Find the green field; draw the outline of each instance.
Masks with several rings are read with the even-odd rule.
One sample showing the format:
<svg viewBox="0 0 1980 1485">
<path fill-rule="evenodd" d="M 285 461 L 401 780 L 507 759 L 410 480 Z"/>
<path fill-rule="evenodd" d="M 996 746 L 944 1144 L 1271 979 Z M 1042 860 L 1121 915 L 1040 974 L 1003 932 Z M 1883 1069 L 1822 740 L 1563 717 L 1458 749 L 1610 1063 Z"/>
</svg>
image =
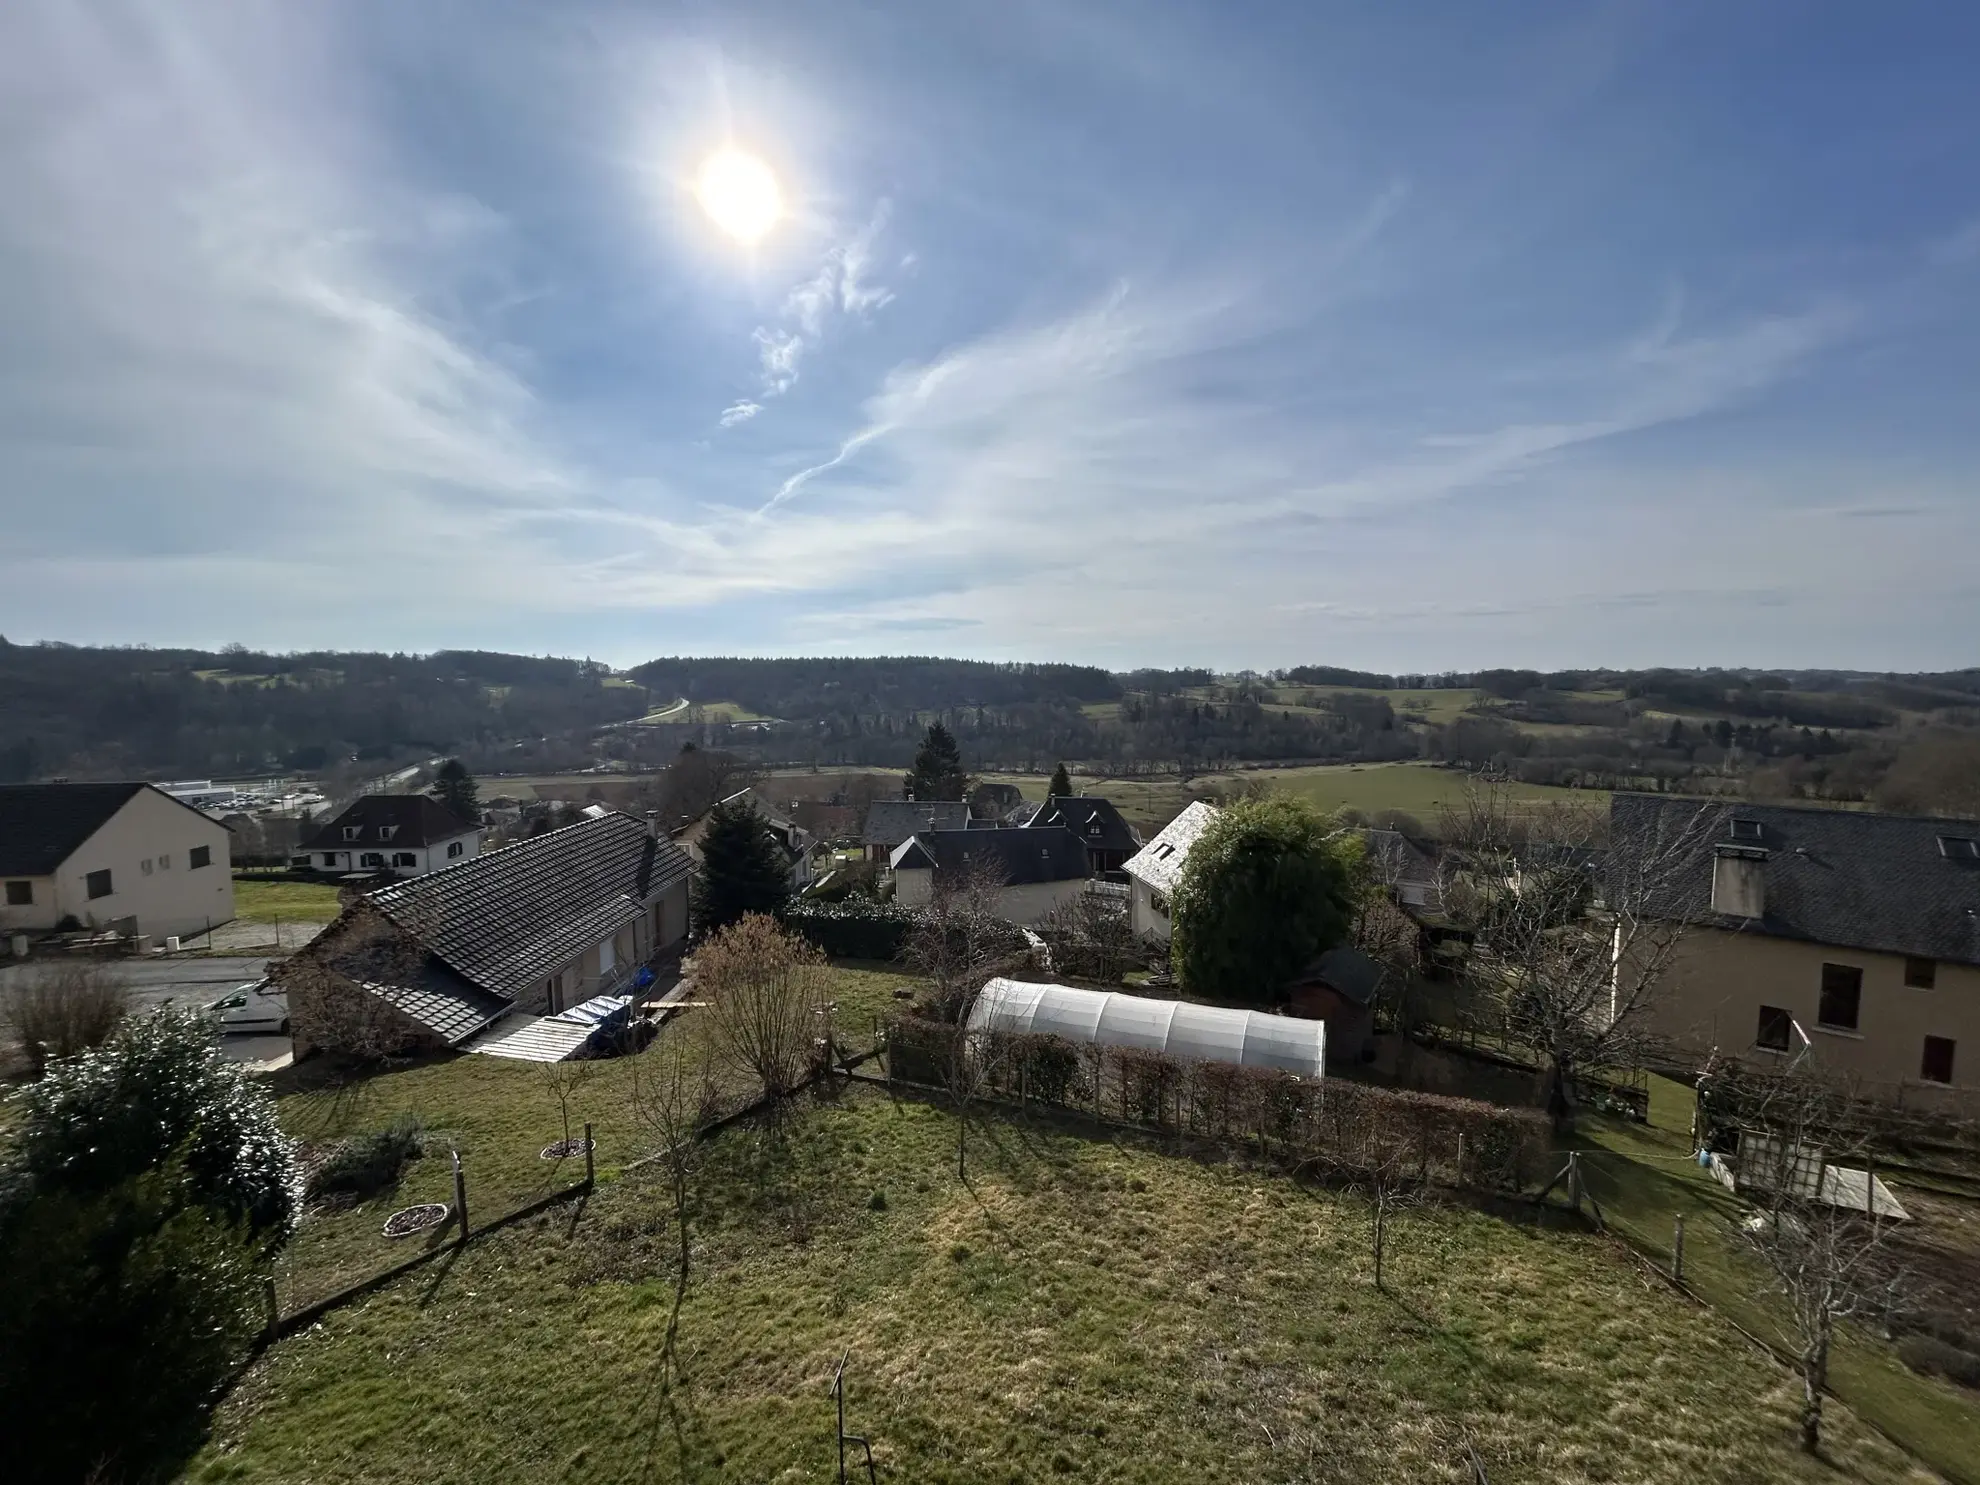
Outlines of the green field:
<svg viewBox="0 0 1980 1485">
<path fill-rule="evenodd" d="M 327 884 L 261 879 L 249 876 L 236 876 L 234 883 L 236 920 L 252 922 L 297 921 L 330 921 L 340 912 L 337 887 Z"/>
<path fill-rule="evenodd" d="M 696 1190 L 693 1262 L 672 1376 L 661 1361 L 674 1298 L 672 1209 L 655 1174 L 616 1171 L 639 1138 L 623 1109 L 630 1063 L 617 1063 L 582 1095 L 607 1161 L 595 1196 L 487 1237 L 278 1344 L 254 1366 L 215 1416 L 208 1446 L 182 1476 L 193 1481 L 828 1480 L 834 1477 L 832 1367 L 850 1350 L 848 1427 L 871 1436 L 883 1479 L 927 1485 L 989 1481 L 1475 1481 L 1474 1457 L 1492 1481 L 1903 1481 L 1928 1479 L 1837 1404 L 1822 1462 L 1796 1452 L 1792 1379 L 1727 1325 L 1641 1274 L 1611 1241 L 1449 1205 L 1415 1208 L 1393 1219 L 1385 1290 L 1372 1284 L 1366 1201 L 1256 1170 L 1220 1150 L 1170 1151 L 1137 1136 L 998 1120 L 977 1125 L 967 1183 L 956 1178 L 954 1117 L 938 1106 L 865 1088 L 803 1107 L 779 1135 L 740 1127 L 711 1142 Z M 466 1056 L 283 1102 L 284 1118 L 302 1128 L 371 1127 L 414 1107 L 464 1145 L 477 1190 L 565 1179 L 523 1169 L 559 1128 L 530 1068 Z M 390 1206 L 443 1193 L 445 1159 L 428 1157 L 401 1189 L 324 1242 L 305 1224 L 290 1269 L 358 1247 Z"/>
</svg>

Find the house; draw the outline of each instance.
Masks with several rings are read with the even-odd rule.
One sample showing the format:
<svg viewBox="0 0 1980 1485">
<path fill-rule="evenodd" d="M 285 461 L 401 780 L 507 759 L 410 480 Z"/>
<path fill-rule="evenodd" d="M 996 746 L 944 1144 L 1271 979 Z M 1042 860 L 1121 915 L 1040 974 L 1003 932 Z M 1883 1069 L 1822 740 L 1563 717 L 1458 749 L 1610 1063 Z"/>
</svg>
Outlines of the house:
<svg viewBox="0 0 1980 1485">
<path fill-rule="evenodd" d="M 774 841 L 785 863 L 791 892 L 795 893 L 804 891 L 814 880 L 812 857 L 813 837 L 808 830 L 771 812 L 752 788 L 746 788 L 719 801 L 718 807 L 746 804 L 755 812 Z M 700 844 L 711 816 L 705 814 L 674 833 L 674 840 L 698 866 L 702 859 Z"/>
<path fill-rule="evenodd" d="M 1213 805 L 1201 800 L 1193 802 L 1123 864 L 1130 881 L 1130 921 L 1135 934 L 1165 945 L 1172 937 L 1171 900 L 1194 842 L 1221 812 Z"/>
<path fill-rule="evenodd" d="M 1128 859 L 1141 849 L 1140 835 L 1123 819 L 1116 807 L 1105 797 L 1052 795 L 1025 821 L 1025 828 L 1070 828 L 1087 849 L 1090 874 L 1095 875 L 1120 871 Z"/>
<path fill-rule="evenodd" d="M 1331 1066 L 1345 1066 L 1364 1060 L 1372 1049 L 1374 1004 L 1383 976 L 1382 966 L 1366 954 L 1349 946 L 1327 950 L 1291 980 L 1286 990 L 1291 1015 L 1326 1022 L 1325 1052 Z"/>
<path fill-rule="evenodd" d="M 192 935 L 235 917 L 229 832 L 224 825 L 146 782 L 0 785 L 0 935 L 35 934 L 66 928 L 110 929 L 150 936 Z"/>
<path fill-rule="evenodd" d="M 868 860 L 885 864 L 896 849 L 919 831 L 964 829 L 970 823 L 970 806 L 965 802 L 926 802 L 907 800 L 875 800 L 868 806 L 862 838 Z"/>
<path fill-rule="evenodd" d="M 1641 882 L 1647 915 L 1685 928 L 1649 1007 L 1647 1029 L 1693 1063 L 1712 1051 L 1760 1065 L 1781 1065 L 1803 1056 L 1884 1094 L 1980 1090 L 1980 822 L 1745 804 L 1707 804 L 1658 796 L 1615 795 L 1605 889 L 1613 898 L 1622 882 Z"/>
<path fill-rule="evenodd" d="M 688 890 L 693 867 L 686 853 L 648 824 L 613 811 L 367 894 L 352 904 L 321 936 L 271 973 L 287 990 L 299 1053 L 315 1046 L 361 1052 L 458 1047 L 512 1011 L 556 1016 L 603 995 L 628 994 L 642 966 L 682 944 L 688 929 Z"/>
<path fill-rule="evenodd" d="M 1007 821 L 1008 814 L 1025 803 L 1020 786 L 1006 782 L 981 781 L 970 790 L 969 801 L 974 818 L 994 822 Z"/>
<path fill-rule="evenodd" d="M 483 827 L 460 820 L 428 795 L 363 795 L 301 842 L 293 865 L 324 873 L 390 873 L 416 877 L 480 855 Z"/>
<path fill-rule="evenodd" d="M 1068 828 L 964 828 L 922 831 L 897 847 L 890 859 L 895 881 L 895 901 L 909 907 L 928 903 L 943 877 L 980 863 L 1000 873 L 999 912 L 1006 920 L 1025 925 L 1037 924 L 1059 906 L 1075 899 L 1085 890 L 1088 879 L 1087 853 L 1082 842 Z"/>
<path fill-rule="evenodd" d="M 1387 889 L 1404 910 L 1420 909 L 1425 914 L 1435 915 L 1443 909 L 1443 883 L 1435 844 L 1409 836 L 1397 829 L 1371 828 L 1363 830 L 1364 856 L 1372 879 Z"/>
</svg>

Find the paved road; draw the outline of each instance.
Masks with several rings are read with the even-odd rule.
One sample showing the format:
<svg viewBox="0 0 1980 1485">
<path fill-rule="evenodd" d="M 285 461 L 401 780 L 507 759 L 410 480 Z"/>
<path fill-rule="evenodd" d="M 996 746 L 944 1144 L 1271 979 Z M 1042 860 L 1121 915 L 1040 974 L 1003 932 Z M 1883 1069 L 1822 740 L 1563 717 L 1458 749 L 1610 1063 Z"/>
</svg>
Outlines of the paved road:
<svg viewBox="0 0 1980 1485">
<path fill-rule="evenodd" d="M 173 1002 L 203 1008 L 233 988 L 262 977 L 269 961 L 261 957 L 188 957 L 184 958 L 123 959 L 110 962 L 122 971 L 141 1010 L 151 1010 Z M 286 1057 L 291 1048 L 287 1037 L 236 1034 L 221 1037 L 221 1044 L 229 1059 L 266 1065 Z M 14 977 L 32 970 L 35 966 L 0 966 L 0 988 L 4 988 Z"/>
</svg>

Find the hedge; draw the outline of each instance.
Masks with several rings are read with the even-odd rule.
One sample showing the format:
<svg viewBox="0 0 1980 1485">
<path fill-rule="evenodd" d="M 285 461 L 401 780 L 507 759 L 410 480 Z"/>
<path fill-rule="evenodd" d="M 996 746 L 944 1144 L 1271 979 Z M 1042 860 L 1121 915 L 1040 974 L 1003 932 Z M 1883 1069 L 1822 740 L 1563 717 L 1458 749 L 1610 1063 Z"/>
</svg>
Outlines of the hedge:
<svg viewBox="0 0 1980 1485">
<path fill-rule="evenodd" d="M 1189 1061 L 1142 1049 L 1078 1044 L 1037 1034 L 977 1033 L 974 1045 L 986 1090 L 1005 1098 L 1077 1109 L 1107 1120 L 1237 1143 L 1252 1143 L 1268 1157 L 1296 1166 L 1318 1165 L 1354 1177 L 1380 1169 L 1415 1180 L 1438 1178 L 1507 1190 L 1519 1190 L 1541 1173 L 1550 1135 L 1546 1119 L 1537 1111 L 1337 1079 L 1304 1080 L 1276 1070 Z M 904 1013 L 892 1021 L 888 1034 L 890 1076 L 940 1087 L 947 1082 L 959 1027 Z"/>
<path fill-rule="evenodd" d="M 916 910 L 864 897 L 853 897 L 835 903 L 799 898 L 790 899 L 777 913 L 784 925 L 832 957 L 891 961 L 899 956 L 908 937 L 922 919 Z"/>
</svg>

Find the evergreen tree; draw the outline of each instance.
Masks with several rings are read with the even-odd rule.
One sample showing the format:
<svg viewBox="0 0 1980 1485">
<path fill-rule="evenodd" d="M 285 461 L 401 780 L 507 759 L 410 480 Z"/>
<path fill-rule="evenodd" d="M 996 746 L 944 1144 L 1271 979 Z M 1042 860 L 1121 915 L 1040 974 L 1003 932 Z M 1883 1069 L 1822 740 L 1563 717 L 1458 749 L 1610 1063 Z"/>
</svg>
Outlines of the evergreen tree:
<svg viewBox="0 0 1980 1485">
<path fill-rule="evenodd" d="M 962 763 L 958 744 L 946 727 L 939 720 L 930 724 L 915 757 L 913 767 L 906 781 L 907 797 L 920 801 L 962 801 L 966 795 L 969 780 Z"/>
<path fill-rule="evenodd" d="M 788 867 L 778 843 L 748 801 L 719 803 L 711 812 L 701 843 L 702 862 L 693 893 L 697 932 L 703 935 L 729 925 L 749 913 L 772 913 L 790 897 Z"/>
<path fill-rule="evenodd" d="M 481 820 L 476 781 L 458 758 L 450 758 L 443 763 L 438 771 L 432 793 L 441 805 L 458 818 L 470 824 L 479 824 Z"/>
<path fill-rule="evenodd" d="M 1052 796 L 1071 796 L 1074 792 L 1066 765 L 1062 761 L 1057 764 L 1048 785 L 1048 794 Z"/>
</svg>

